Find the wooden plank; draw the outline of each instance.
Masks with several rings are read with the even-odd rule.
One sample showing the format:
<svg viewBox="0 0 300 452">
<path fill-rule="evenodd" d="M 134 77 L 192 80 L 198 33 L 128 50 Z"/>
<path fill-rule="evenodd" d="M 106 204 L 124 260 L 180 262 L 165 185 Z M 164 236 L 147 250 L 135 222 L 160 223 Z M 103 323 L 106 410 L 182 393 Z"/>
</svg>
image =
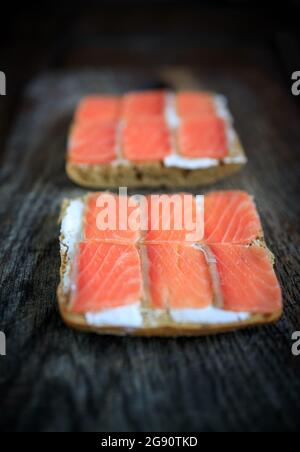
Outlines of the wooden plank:
<svg viewBox="0 0 300 452">
<path fill-rule="evenodd" d="M 7 356 L 0 359 L 1 404 L 0 425 L 3 430 L 140 431 L 189 431 L 294 430 L 300 428 L 300 359 L 291 355 L 291 333 L 299 328 L 300 245 L 299 228 L 299 111 L 280 84 L 262 69 L 221 73 L 202 68 L 194 72 L 166 68 L 151 75 L 134 71 L 116 73 L 112 71 L 52 73 L 35 80 L 28 88 L 20 115 L 8 143 L 0 173 L 0 222 L 1 226 L 0 247 L 1 258 L 0 275 L 0 329 L 7 334 Z M 267 241 L 277 258 L 277 271 L 284 291 L 285 311 L 282 320 L 275 325 L 207 338 L 152 339 L 104 337 L 79 333 L 65 327 L 59 317 L 55 293 L 59 278 L 58 215 L 60 202 L 64 196 L 75 196 L 84 192 L 68 180 L 64 171 L 64 157 L 67 132 L 75 104 L 82 95 L 91 92 L 122 92 L 129 89 L 156 86 L 161 84 L 178 88 L 200 87 L 223 92 L 228 97 L 238 130 L 250 160 L 245 171 L 211 188 L 239 188 L 247 190 L 255 196 L 266 233 Z"/>
</svg>

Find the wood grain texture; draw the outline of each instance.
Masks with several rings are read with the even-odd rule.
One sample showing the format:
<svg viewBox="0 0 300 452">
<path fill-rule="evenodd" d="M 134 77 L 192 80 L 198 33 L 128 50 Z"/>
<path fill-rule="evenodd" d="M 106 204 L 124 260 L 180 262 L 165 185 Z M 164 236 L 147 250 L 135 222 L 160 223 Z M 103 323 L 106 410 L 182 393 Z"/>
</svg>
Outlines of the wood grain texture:
<svg viewBox="0 0 300 452">
<path fill-rule="evenodd" d="M 300 257 L 299 216 L 300 142 L 299 111 L 280 84 L 263 70 L 241 71 L 235 75 L 202 70 L 191 72 L 166 68 L 152 75 L 135 72 L 66 72 L 48 74 L 33 81 L 26 92 L 21 112 L 7 144 L 0 171 L 0 255 L 0 329 L 7 334 L 7 357 L 0 357 L 1 430 L 78 431 L 232 431 L 295 430 L 300 428 L 300 359 L 291 355 L 292 332 L 300 329 Z M 277 258 L 276 269 L 283 288 L 285 309 L 283 318 L 277 324 L 213 337 L 161 339 L 104 337 L 77 332 L 67 328 L 60 319 L 56 299 L 56 289 L 59 280 L 58 213 L 62 198 L 80 195 L 84 192 L 69 181 L 64 171 L 66 136 L 74 107 L 80 96 L 89 92 L 117 92 L 162 84 L 176 88 L 200 87 L 219 91 L 228 96 L 238 131 L 249 158 L 249 163 L 244 171 L 208 189 L 225 188 L 245 189 L 255 196 L 265 231 L 267 242 Z"/>
</svg>

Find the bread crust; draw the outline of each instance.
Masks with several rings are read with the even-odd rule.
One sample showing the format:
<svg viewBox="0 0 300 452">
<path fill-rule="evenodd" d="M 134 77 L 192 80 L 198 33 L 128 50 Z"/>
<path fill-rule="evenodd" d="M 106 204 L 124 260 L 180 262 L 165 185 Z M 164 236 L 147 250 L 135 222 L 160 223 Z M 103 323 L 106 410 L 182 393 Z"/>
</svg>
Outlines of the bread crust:
<svg viewBox="0 0 300 452">
<path fill-rule="evenodd" d="M 125 186 L 130 188 L 139 187 L 174 187 L 201 186 L 213 183 L 239 171 L 244 165 L 241 163 L 225 163 L 221 162 L 216 166 L 192 170 L 177 168 L 169 168 L 164 166 L 162 162 L 121 165 L 95 165 L 75 164 L 67 161 L 66 171 L 70 179 L 77 184 L 83 187 L 96 189 L 101 188 L 115 188 L 121 186 Z"/>
<path fill-rule="evenodd" d="M 61 262 L 60 273 L 60 283 L 57 290 L 57 294 L 59 309 L 62 318 L 67 325 L 71 327 L 82 331 L 103 334 L 143 336 L 169 337 L 184 336 L 198 336 L 229 332 L 235 330 L 259 325 L 272 323 L 278 320 L 282 314 L 282 309 L 270 314 L 252 314 L 248 319 L 226 324 L 203 324 L 177 323 L 169 318 L 162 321 L 158 320 L 158 324 L 154 326 L 146 326 L 142 328 L 137 328 L 98 326 L 88 324 L 84 315 L 72 312 L 69 307 L 71 298 L 70 293 L 65 293 L 63 281 L 67 270 L 68 254 L 68 250 L 64 247 L 60 247 Z M 64 217 L 68 203 L 64 201 L 62 207 L 60 218 Z M 267 249 L 263 238 L 256 241 L 259 245 Z M 268 250 L 271 262 L 274 263 L 274 258 L 271 252 Z M 59 242 L 64 243 L 64 238 L 61 234 Z"/>
</svg>

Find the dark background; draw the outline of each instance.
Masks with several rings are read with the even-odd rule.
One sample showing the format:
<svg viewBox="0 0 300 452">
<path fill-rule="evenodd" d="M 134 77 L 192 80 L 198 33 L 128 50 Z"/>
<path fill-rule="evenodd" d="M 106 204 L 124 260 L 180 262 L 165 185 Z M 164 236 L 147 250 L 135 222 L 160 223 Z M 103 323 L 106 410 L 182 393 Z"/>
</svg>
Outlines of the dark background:
<svg viewBox="0 0 300 452">
<path fill-rule="evenodd" d="M 205 63 L 217 66 L 222 60 L 226 66 L 266 64 L 276 76 L 280 75 L 289 90 L 290 73 L 299 67 L 300 51 L 300 0 L 287 0 L 280 2 L 241 0 L 188 0 L 184 1 L 164 0 L 101 0 L 97 1 L 71 2 L 54 1 L 45 3 L 39 1 L 35 6 L 22 2 L 17 7 L 7 2 L 1 22 L 0 33 L 0 57 L 1 69 L 7 74 L 9 97 L 0 101 L 0 156 L 7 130 L 16 111 L 19 96 L 24 86 L 36 73 L 50 69 L 93 67 L 154 67 L 161 64 L 177 64 L 200 65 L 204 57 Z"/>
<path fill-rule="evenodd" d="M 7 75 L 7 96 L 0 99 L 0 329 L 7 333 L 8 354 L 0 359 L 0 429 L 6 431 L 92 431 L 271 431 L 300 429 L 300 359 L 291 355 L 291 333 L 300 328 L 300 252 L 299 218 L 300 214 L 300 98 L 291 95 L 291 73 L 300 69 L 300 1 L 269 2 L 241 1 L 113 1 L 78 2 L 50 2 L 36 6 L 12 3 L 1 17 L 0 38 L 0 69 Z M 57 219 L 61 197 L 75 195 L 77 188 L 67 179 L 64 169 L 65 142 L 75 98 L 95 86 L 119 90 L 161 82 L 160 66 L 184 68 L 185 80 L 196 80 L 227 95 L 249 160 L 247 167 L 243 172 L 219 184 L 218 188 L 238 188 L 247 190 L 256 196 L 268 243 L 277 258 L 276 269 L 284 294 L 284 316 L 277 324 L 214 337 L 170 339 L 152 339 L 101 337 L 76 332 L 64 326 L 58 314 L 55 292 L 59 277 L 58 228 Z"/>
</svg>

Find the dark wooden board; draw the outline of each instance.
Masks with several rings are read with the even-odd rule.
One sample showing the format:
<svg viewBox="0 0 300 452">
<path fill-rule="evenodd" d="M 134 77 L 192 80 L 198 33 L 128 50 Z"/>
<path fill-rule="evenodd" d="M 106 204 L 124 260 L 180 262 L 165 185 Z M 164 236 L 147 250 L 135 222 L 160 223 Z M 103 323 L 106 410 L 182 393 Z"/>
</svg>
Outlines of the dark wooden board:
<svg viewBox="0 0 300 452">
<path fill-rule="evenodd" d="M 39 77 L 31 83 L 26 93 L 20 114 L 7 144 L 0 171 L 0 257 L 0 329 L 7 334 L 7 357 L 0 357 L 1 430 L 80 431 L 232 431 L 295 430 L 300 428 L 300 358 L 291 355 L 292 332 L 300 329 L 299 179 L 300 141 L 299 110 L 280 83 L 262 70 L 221 73 L 200 70 L 192 72 L 166 69 L 152 75 L 133 72 L 58 72 Z M 212 337 L 160 339 L 105 337 L 81 333 L 67 328 L 60 319 L 55 294 L 59 279 L 58 212 L 62 198 L 84 193 L 67 179 L 64 170 L 66 136 L 74 107 L 79 97 L 88 92 L 120 92 L 129 89 L 164 85 L 176 88 L 200 87 L 219 91 L 228 96 L 238 131 L 249 157 L 249 163 L 243 172 L 211 188 L 238 188 L 247 190 L 255 196 L 265 229 L 267 242 L 277 258 L 276 269 L 283 289 L 285 306 L 283 318 L 276 324 Z"/>
</svg>

